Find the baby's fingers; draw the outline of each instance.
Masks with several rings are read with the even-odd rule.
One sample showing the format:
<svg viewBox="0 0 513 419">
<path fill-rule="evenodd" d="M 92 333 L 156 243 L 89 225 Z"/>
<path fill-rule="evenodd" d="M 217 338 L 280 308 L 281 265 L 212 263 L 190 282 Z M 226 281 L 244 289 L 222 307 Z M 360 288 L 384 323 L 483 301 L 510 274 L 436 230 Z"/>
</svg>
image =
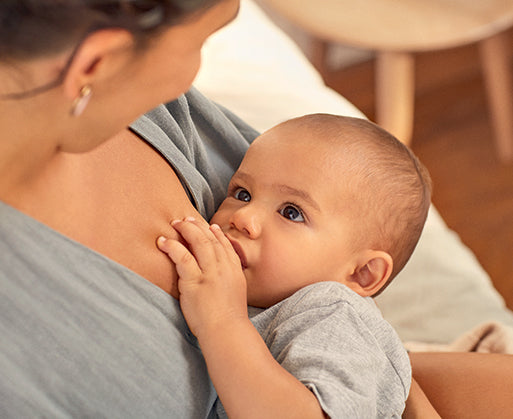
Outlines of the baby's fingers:
<svg viewBox="0 0 513 419">
<path fill-rule="evenodd" d="M 191 279 L 199 277 L 201 274 L 201 270 L 195 258 L 185 246 L 176 240 L 168 239 L 161 235 L 157 240 L 157 245 L 160 250 L 167 254 L 176 266 L 177 273 L 180 279 Z"/>
<path fill-rule="evenodd" d="M 171 224 L 182 237 L 188 245 L 191 253 L 193 254 L 200 268 L 203 272 L 207 271 L 217 265 L 219 256 L 222 250 L 221 245 L 212 231 L 210 231 L 208 224 L 197 221 L 189 218 L 184 221 L 175 221 Z"/>
<path fill-rule="evenodd" d="M 220 227 L 216 224 L 211 224 L 210 229 L 216 238 L 222 246 L 226 256 L 231 262 L 238 266 L 240 265 L 240 259 L 233 247 L 231 243 L 226 236 Z"/>
</svg>

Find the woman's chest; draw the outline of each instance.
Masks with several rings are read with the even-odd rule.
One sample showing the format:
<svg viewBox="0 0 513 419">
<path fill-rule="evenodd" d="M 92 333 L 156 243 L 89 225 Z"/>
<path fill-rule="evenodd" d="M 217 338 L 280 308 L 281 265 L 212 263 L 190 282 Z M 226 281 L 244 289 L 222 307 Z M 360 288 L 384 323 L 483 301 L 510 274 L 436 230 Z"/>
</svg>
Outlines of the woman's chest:
<svg viewBox="0 0 513 419">
<path fill-rule="evenodd" d="M 168 258 L 157 249 L 155 242 L 159 235 L 177 236 L 169 224 L 172 220 L 190 216 L 201 217 L 191 203 L 176 174 L 169 164 L 150 146 L 131 132 L 127 131 L 87 155 L 67 155 L 52 176 L 47 176 L 43 198 L 45 210 L 42 221 L 58 231 L 127 267 L 163 289 L 177 296 L 176 283 L 176 273 Z"/>
</svg>

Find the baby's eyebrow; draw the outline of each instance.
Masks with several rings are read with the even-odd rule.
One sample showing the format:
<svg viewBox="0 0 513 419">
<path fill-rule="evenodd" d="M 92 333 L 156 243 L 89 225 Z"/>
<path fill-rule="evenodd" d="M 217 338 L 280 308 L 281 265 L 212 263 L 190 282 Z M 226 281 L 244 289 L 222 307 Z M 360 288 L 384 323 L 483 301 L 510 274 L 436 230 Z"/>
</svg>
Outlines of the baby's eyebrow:
<svg viewBox="0 0 513 419">
<path fill-rule="evenodd" d="M 317 203 L 311 196 L 309 193 L 303 190 L 292 187 L 288 185 L 282 184 L 273 184 L 273 187 L 277 189 L 282 193 L 296 196 L 300 198 L 306 202 L 312 207 L 318 211 L 320 211 L 320 207 Z"/>
<path fill-rule="evenodd" d="M 253 180 L 253 177 L 249 174 L 240 170 L 237 170 L 233 176 L 232 179 L 235 179 L 240 178 L 241 180 L 248 181 L 248 182 Z"/>
<path fill-rule="evenodd" d="M 303 190 L 289 186 L 290 185 L 274 183 L 271 187 L 278 190 L 280 193 L 285 194 L 296 196 L 304 201 L 313 208 L 318 211 L 320 211 L 320 207 L 317 203 L 311 196 L 309 193 Z M 239 179 L 245 182 L 249 183 L 253 183 L 258 182 L 253 176 L 246 172 L 238 170 L 234 175 L 232 179 Z"/>
</svg>

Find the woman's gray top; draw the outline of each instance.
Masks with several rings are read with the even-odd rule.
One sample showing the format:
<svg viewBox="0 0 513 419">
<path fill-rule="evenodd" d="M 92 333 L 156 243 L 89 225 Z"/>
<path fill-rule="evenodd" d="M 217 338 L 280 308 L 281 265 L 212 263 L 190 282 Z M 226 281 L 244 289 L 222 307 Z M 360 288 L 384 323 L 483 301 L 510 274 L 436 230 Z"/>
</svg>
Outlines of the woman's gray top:
<svg viewBox="0 0 513 419">
<path fill-rule="evenodd" d="M 137 418 L 208 418 L 216 398 L 201 353 L 183 318 L 177 301 L 159 288 L 130 270 L 47 227 L 0 201 L 0 418 L 52 417 Z M 177 172 L 190 197 L 203 216 L 209 217 L 223 198 L 227 184 L 248 146 L 257 133 L 227 111 L 216 106 L 193 89 L 188 94 L 169 104 L 155 109 L 135 122 L 130 128 L 159 151 Z"/>
</svg>

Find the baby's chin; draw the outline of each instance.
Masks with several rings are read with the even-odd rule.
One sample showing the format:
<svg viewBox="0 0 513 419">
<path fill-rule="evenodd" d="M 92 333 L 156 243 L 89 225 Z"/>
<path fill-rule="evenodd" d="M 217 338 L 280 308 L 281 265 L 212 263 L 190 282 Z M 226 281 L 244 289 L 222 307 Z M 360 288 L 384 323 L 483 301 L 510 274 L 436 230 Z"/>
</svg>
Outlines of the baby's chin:
<svg viewBox="0 0 513 419">
<path fill-rule="evenodd" d="M 256 293 L 252 293 L 250 288 L 249 290 L 248 288 L 247 300 L 247 304 L 250 306 L 258 308 L 262 308 L 264 309 L 269 307 L 273 305 L 273 304 L 268 301 L 269 300 Z"/>
</svg>

